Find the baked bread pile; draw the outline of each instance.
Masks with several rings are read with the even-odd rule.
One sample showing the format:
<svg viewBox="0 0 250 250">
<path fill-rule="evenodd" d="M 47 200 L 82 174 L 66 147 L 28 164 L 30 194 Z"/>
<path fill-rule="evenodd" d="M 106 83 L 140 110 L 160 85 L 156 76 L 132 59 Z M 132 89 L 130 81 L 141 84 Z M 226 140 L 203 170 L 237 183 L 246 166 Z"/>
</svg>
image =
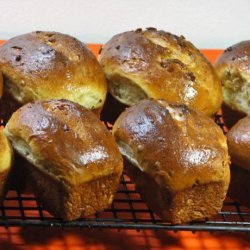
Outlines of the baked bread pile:
<svg viewBox="0 0 250 250">
<path fill-rule="evenodd" d="M 106 99 L 107 87 L 103 71 L 96 58 L 84 44 L 71 36 L 55 32 L 44 32 L 38 31 L 12 38 L 0 47 L 0 69 L 4 77 L 4 93 L 0 103 L 0 116 L 7 122 L 4 132 L 11 143 L 19 159 L 12 171 L 12 183 L 27 183 L 45 208 L 52 214 L 66 220 L 72 220 L 95 213 L 108 207 L 112 202 L 123 168 L 121 155 L 112 136 L 94 113 L 99 114 Z M 1 195 L 5 185 L 10 164 L 7 157 L 2 157 L 3 165 L 1 169 Z M 7 155 L 7 148 L 0 147 L 0 151 L 3 155 Z M 2 74 L 0 80 L 0 94 L 2 94 Z"/>
<path fill-rule="evenodd" d="M 138 191 L 151 209 L 164 220 L 173 223 L 184 223 L 213 216 L 221 210 L 230 182 L 230 159 L 227 148 L 239 173 L 230 186 L 230 194 L 233 199 L 238 180 L 244 180 L 242 171 L 249 173 L 247 155 L 249 143 L 246 139 L 249 129 L 249 118 L 244 119 L 230 131 L 227 138 L 211 117 L 220 109 L 222 102 L 222 82 L 224 87 L 223 98 L 227 105 L 225 85 L 229 85 L 228 79 L 224 82 L 224 74 L 218 61 L 217 66 L 218 77 L 214 68 L 195 46 L 184 38 L 153 28 L 122 33 L 115 36 L 103 46 L 99 56 L 99 62 L 83 43 L 68 35 L 55 32 L 46 32 L 38 31 L 12 38 L 0 47 L 0 116 L 7 122 L 4 131 L 0 133 L 0 141 L 4 146 L 0 148 L 0 198 L 4 196 L 8 183 L 7 179 L 12 175 L 12 182 L 19 182 L 18 178 L 29 185 L 43 207 L 53 215 L 66 220 L 74 220 L 82 216 L 87 216 L 103 210 L 112 203 L 123 168 L 135 184 Z M 103 108 L 102 117 L 108 113 L 114 122 L 112 133 L 106 129 L 98 117 Z M 248 91 L 247 86 L 240 90 L 237 101 L 246 95 L 241 92 Z M 12 169 L 13 156 L 12 146 L 17 160 Z M 238 149 L 244 145 L 246 152 Z M 242 199 L 234 198 L 242 203 Z M 235 172 L 233 164 L 231 171 Z"/>
</svg>

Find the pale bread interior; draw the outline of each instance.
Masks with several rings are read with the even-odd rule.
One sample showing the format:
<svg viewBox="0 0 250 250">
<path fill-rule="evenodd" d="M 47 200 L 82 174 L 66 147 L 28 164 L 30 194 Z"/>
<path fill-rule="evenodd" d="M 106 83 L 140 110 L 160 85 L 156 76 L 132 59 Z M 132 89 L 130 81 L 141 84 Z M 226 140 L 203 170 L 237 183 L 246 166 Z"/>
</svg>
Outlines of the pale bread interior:
<svg viewBox="0 0 250 250">
<path fill-rule="evenodd" d="M 79 104 L 89 109 L 96 109 L 102 107 L 105 100 L 105 96 L 103 96 L 103 93 L 97 90 L 89 88 L 82 88 L 76 93 L 75 93 L 66 99 L 68 99 Z"/>
<path fill-rule="evenodd" d="M 96 109 L 102 106 L 105 100 L 105 98 L 101 92 L 97 90 L 89 88 L 81 88 L 76 91 L 72 91 L 69 96 L 68 94 L 64 97 L 56 93 L 52 93 L 51 92 L 50 99 L 62 99 L 64 98 L 69 100 L 80 104 L 88 109 Z M 47 100 L 48 98 L 47 93 L 36 93 L 33 89 L 28 87 L 27 85 L 24 91 L 17 86 L 14 82 L 14 80 L 11 84 L 7 79 L 5 83 L 5 85 L 8 90 L 17 101 L 24 104 L 25 103 L 30 101 L 39 100 Z"/>
<path fill-rule="evenodd" d="M 117 100 L 126 105 L 131 106 L 135 104 L 140 101 L 140 100 L 145 99 L 148 97 L 146 93 L 144 92 L 142 88 L 137 85 L 133 83 L 133 81 L 127 78 L 126 80 L 125 76 L 121 76 L 119 83 L 111 80 L 108 81 L 109 89 L 109 90 L 113 97 L 115 97 Z"/>
<path fill-rule="evenodd" d="M 35 155 L 34 155 L 29 144 L 21 138 L 13 136 L 11 133 L 9 133 L 7 126 L 4 130 L 4 132 L 10 140 L 14 149 L 18 152 L 18 154 L 24 158 L 30 163 L 35 166 L 43 172 L 50 175 L 53 178 L 54 175 L 48 171 L 46 171 L 41 163 L 40 164 L 39 157 Z"/>
<path fill-rule="evenodd" d="M 130 146 L 126 143 L 120 140 L 117 141 L 117 142 L 119 150 L 124 157 L 131 163 L 135 166 L 139 168 L 142 172 L 143 170 L 143 169 L 136 158 L 134 154 L 134 152 Z"/>
<path fill-rule="evenodd" d="M 222 73 L 222 77 L 221 75 L 222 80 L 223 90 L 223 99 L 224 101 L 228 106 L 233 108 L 233 109 L 247 114 L 250 115 L 250 77 L 243 72 L 235 68 L 226 68 Z"/>
</svg>

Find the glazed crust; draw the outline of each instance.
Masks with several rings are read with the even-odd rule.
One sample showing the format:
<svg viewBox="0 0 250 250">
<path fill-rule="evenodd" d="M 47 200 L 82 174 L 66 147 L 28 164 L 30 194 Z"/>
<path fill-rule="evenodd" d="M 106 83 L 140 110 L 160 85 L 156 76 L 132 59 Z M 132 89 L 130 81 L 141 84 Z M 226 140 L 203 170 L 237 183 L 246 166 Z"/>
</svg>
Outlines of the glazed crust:
<svg viewBox="0 0 250 250">
<path fill-rule="evenodd" d="M 176 105 L 168 104 L 164 101 L 148 100 L 144 100 L 124 111 L 116 122 L 113 128 L 113 133 L 118 144 L 121 152 L 139 172 L 135 177 L 130 174 L 139 187 L 143 183 L 151 188 L 148 180 L 137 177 L 145 174 L 151 178 L 158 186 L 157 190 L 164 201 L 161 209 L 156 210 L 162 217 L 175 223 L 179 223 L 195 219 L 213 215 L 220 210 L 228 188 L 230 176 L 229 167 L 229 158 L 227 150 L 226 138 L 223 134 L 222 130 L 214 123 L 212 119 L 201 113 L 198 113 L 189 109 L 183 105 Z M 197 194 L 200 192 L 204 194 L 204 204 L 212 205 L 200 211 L 201 201 L 196 200 L 191 207 L 185 211 L 183 215 L 178 212 L 174 203 L 178 204 L 178 195 L 187 200 L 188 193 L 195 187 L 200 188 L 205 190 L 197 190 Z M 212 185 L 217 194 L 216 196 L 205 194 L 206 186 L 214 193 Z M 145 199 L 150 196 L 150 191 L 144 194 Z M 148 204 L 152 204 L 150 197 Z M 205 196 L 210 197 L 207 201 Z M 169 209 L 172 211 L 169 216 Z M 171 200 L 168 205 L 167 200 Z M 168 214 L 167 218 L 163 214 Z"/>
<path fill-rule="evenodd" d="M 163 31 L 151 28 L 146 30 L 139 29 L 135 31 L 124 32 L 115 36 L 103 46 L 99 60 L 104 70 L 108 83 L 110 93 L 117 99 L 127 105 L 132 105 L 135 103 L 129 99 L 129 95 L 132 95 L 131 91 L 141 94 L 136 98 L 141 99 L 149 97 L 156 99 L 164 99 L 168 101 L 181 104 L 183 103 L 194 109 L 201 111 L 208 115 L 214 114 L 220 108 L 222 100 L 222 92 L 220 82 L 212 66 L 202 54 L 189 42 L 182 36 L 179 37 Z M 118 90 L 123 86 L 131 89 L 130 92 L 122 95 Z"/>
<path fill-rule="evenodd" d="M 93 113 L 81 106 L 66 100 L 52 100 L 48 101 L 38 101 L 34 103 L 27 104 L 15 112 L 5 127 L 5 132 L 14 146 L 22 141 L 29 146 L 29 153 L 33 155 L 38 164 L 42 164 L 43 171 L 47 172 L 47 174 L 76 185 L 83 182 L 121 172 L 121 157 L 114 140 L 110 133 Z"/>
<path fill-rule="evenodd" d="M 222 67 L 223 64 L 229 66 L 237 67 L 239 69 L 243 71 L 250 76 L 250 64 L 248 63 L 250 59 L 250 40 L 248 41 L 243 41 L 227 48 L 224 52 L 218 59 L 216 63 L 216 67 Z"/>
<path fill-rule="evenodd" d="M 223 53 L 218 59 L 215 65 L 216 71 L 222 82 L 223 96 L 223 100 L 225 104 L 231 108 L 231 109 L 246 115 L 248 114 L 250 115 L 250 57 L 250 40 L 238 43 L 226 49 Z"/>
<path fill-rule="evenodd" d="M 105 78 L 102 70 L 96 58 L 84 44 L 71 36 L 55 32 L 43 32 L 37 31 L 12 38 L 0 47 L 0 66 L 4 75 L 6 87 L 16 100 L 22 104 L 36 100 L 59 99 L 67 99 L 78 103 L 90 109 L 99 109 L 103 106 L 106 96 L 107 88 Z"/>
<path fill-rule="evenodd" d="M 35 192 L 45 207 L 53 214 L 61 217 L 66 220 L 70 220 L 78 218 L 82 214 L 89 215 L 88 211 L 92 211 L 91 213 L 101 210 L 112 202 L 113 196 L 119 182 L 123 167 L 122 158 L 111 134 L 94 114 L 82 106 L 66 100 L 51 100 L 49 101 L 38 101 L 34 103 L 27 104 L 15 112 L 5 127 L 5 133 L 13 144 L 14 149 L 31 163 L 28 170 L 30 179 L 33 184 Z M 93 204 L 97 196 L 97 192 L 101 192 L 105 193 L 100 201 L 100 206 Z M 101 182 L 103 190 L 94 189 L 90 183 Z M 50 196 L 50 191 L 52 187 L 57 197 Z M 55 203 L 58 198 L 63 206 L 59 207 Z M 89 199 L 85 199 L 84 193 L 88 194 Z M 113 179 L 112 184 L 108 181 L 109 177 Z M 89 207 L 95 207 L 90 210 Z"/>
<path fill-rule="evenodd" d="M 227 134 L 228 147 L 231 158 L 233 163 L 250 171 L 250 116 L 246 116 L 246 117 L 240 120 L 231 128 Z"/>
<path fill-rule="evenodd" d="M 2 128 L 0 128 L 0 201 L 1 203 L 3 199 L 6 191 L 6 188 L 8 184 L 9 175 L 12 167 L 13 161 L 13 152 L 12 148 L 9 143 L 8 140 L 4 134 Z"/>
</svg>

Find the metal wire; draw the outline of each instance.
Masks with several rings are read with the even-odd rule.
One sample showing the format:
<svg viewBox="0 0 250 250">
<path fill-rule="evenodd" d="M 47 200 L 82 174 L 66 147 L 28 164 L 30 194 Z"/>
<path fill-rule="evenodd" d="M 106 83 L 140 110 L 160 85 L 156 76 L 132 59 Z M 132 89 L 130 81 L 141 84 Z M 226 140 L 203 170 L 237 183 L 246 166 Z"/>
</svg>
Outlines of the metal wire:
<svg viewBox="0 0 250 250">
<path fill-rule="evenodd" d="M 118 190 L 113 203 L 111 207 L 102 212 L 86 218 L 82 218 L 78 220 L 69 222 L 64 222 L 58 218 L 52 216 L 40 206 L 33 194 L 22 194 L 17 190 L 10 190 L 7 195 L 0 209 L 0 226 L 8 227 L 15 226 L 53 227 L 78 227 L 101 228 L 132 229 L 140 230 L 145 229 L 180 231 L 219 231 L 242 232 L 250 232 L 250 210 L 227 198 L 225 202 L 222 210 L 218 215 L 213 218 L 181 225 L 172 225 L 163 221 L 149 209 L 136 190 L 134 185 L 128 177 L 123 173 Z M 216 115 L 215 120 L 224 130 L 224 125 L 220 115 Z M 110 129 L 112 125 L 109 124 L 106 126 Z"/>
</svg>

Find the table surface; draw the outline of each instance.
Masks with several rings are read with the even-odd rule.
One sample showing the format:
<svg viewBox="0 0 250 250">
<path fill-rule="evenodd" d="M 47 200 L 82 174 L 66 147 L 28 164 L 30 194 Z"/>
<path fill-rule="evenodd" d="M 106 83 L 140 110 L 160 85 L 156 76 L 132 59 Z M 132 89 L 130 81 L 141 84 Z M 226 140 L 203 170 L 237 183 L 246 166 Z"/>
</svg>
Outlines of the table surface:
<svg viewBox="0 0 250 250">
<path fill-rule="evenodd" d="M 115 229 L 102 229 L 104 230 L 81 228 L 59 228 L 11 227 L 7 229 L 0 227 L 0 250 L 21 250 L 25 249 L 38 250 L 42 249 L 51 250 L 61 250 L 63 249 L 70 250 L 91 249 L 96 250 L 135 249 L 139 250 L 144 249 L 151 249 L 158 250 L 162 249 L 175 250 L 196 250 L 200 249 L 205 250 L 234 250 L 238 249 L 243 250 L 250 250 L 250 235 L 243 233 L 218 233 L 198 232 L 194 233 L 190 232 L 174 232 L 159 230 L 160 231 L 144 230 L 138 232 L 134 230 L 124 230 L 118 231 Z M 213 63 L 223 50 L 215 50 L 203 49 L 202 53 Z M 99 44 L 89 44 L 88 46 L 97 56 L 101 45 Z M 0 40 L 0 44 L 5 41 Z"/>
</svg>

